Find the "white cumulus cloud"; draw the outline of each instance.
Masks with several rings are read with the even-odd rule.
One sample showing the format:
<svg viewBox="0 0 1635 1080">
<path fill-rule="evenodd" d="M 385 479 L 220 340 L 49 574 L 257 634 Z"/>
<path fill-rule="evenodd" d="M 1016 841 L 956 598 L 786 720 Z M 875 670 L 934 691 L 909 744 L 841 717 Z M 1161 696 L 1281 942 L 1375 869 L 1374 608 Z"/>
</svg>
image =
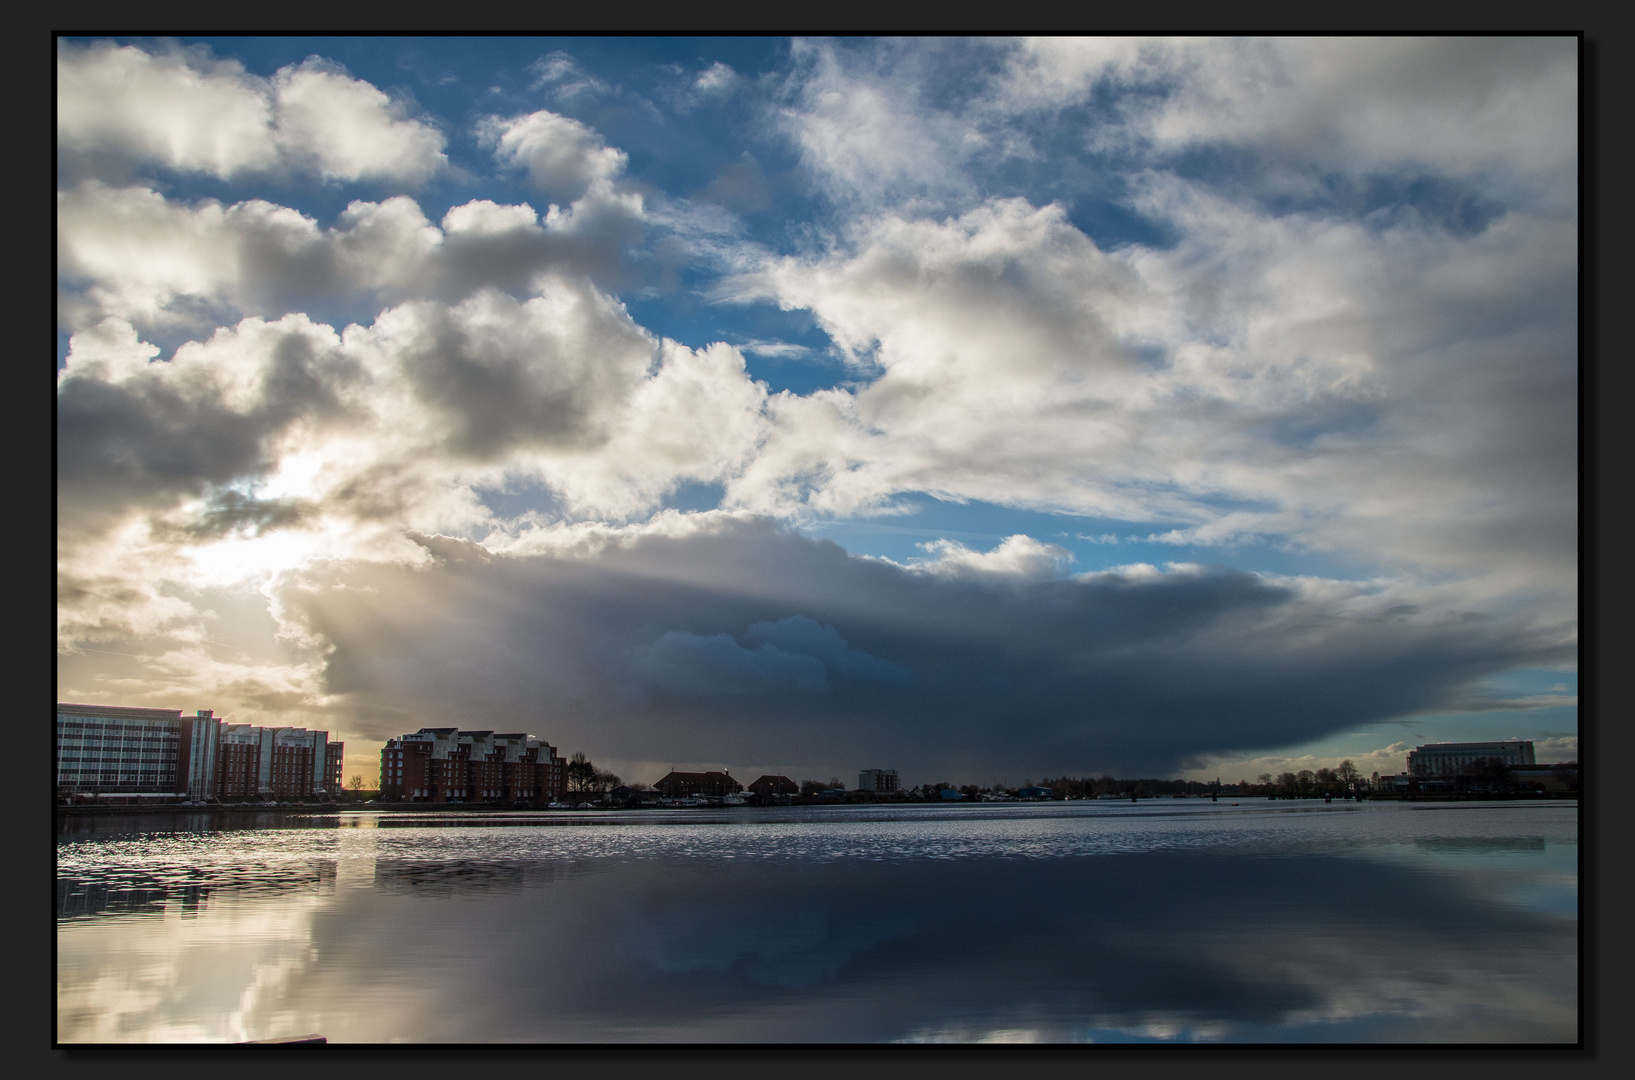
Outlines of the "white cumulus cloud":
<svg viewBox="0 0 1635 1080">
<path fill-rule="evenodd" d="M 315 57 L 280 69 L 270 80 L 251 75 L 236 61 L 214 59 L 206 49 L 147 50 L 104 42 L 83 46 L 63 41 L 57 55 L 57 138 L 62 149 L 94 160 L 107 156 L 232 179 L 240 174 L 289 170 L 310 172 L 329 180 L 384 180 L 416 184 L 446 167 L 445 138 L 435 127 L 400 115 L 398 107 L 379 89 Z"/>
<path fill-rule="evenodd" d="M 580 121 L 545 110 L 508 118 L 488 117 L 479 130 L 494 145 L 496 158 L 502 165 L 526 170 L 529 179 L 538 189 L 566 203 L 581 198 L 594 184 L 611 182 L 625 170 L 629 155 L 617 148 L 608 146 L 598 133 Z"/>
</svg>

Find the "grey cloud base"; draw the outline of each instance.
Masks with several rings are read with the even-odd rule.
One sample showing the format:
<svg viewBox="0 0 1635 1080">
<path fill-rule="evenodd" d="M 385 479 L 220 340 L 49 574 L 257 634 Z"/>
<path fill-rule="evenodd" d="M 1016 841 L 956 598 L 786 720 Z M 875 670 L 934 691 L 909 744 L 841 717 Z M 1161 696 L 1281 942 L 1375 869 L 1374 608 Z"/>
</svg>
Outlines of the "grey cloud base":
<svg viewBox="0 0 1635 1080">
<path fill-rule="evenodd" d="M 1467 612 L 1417 610 L 1394 599 L 1311 589 L 1301 582 L 1203 566 L 1043 579 L 981 572 L 933 573 L 849 555 L 833 543 L 806 539 L 763 519 L 716 518 L 687 535 L 644 535 L 610 544 L 596 553 L 500 555 L 464 540 L 419 537 L 434 559 L 425 569 L 340 563 L 287 580 L 280 597 L 285 613 L 331 646 L 324 674 L 325 691 L 375 706 L 361 733 L 381 738 L 421 723 L 532 728 L 564 745 L 592 745 L 616 760 L 806 761 L 817 767 L 884 761 L 922 779 L 978 779 L 971 770 L 1164 773 L 1203 753 L 1281 746 L 1454 702 L 1478 679 L 1518 665 L 1560 663 L 1574 654 L 1562 630 Z"/>
</svg>

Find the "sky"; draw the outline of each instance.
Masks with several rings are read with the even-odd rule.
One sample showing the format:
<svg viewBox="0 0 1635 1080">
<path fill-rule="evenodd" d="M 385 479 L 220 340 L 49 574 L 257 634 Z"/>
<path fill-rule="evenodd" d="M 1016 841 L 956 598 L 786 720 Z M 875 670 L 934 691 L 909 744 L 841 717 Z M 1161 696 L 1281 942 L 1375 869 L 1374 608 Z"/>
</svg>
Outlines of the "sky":
<svg viewBox="0 0 1635 1080">
<path fill-rule="evenodd" d="M 896 767 L 906 783 L 1010 783 L 1068 774 L 1239 779 L 1354 760 L 1363 773 L 1394 773 L 1421 742 L 1532 738 L 1542 760 L 1577 760 L 1578 466 L 1578 50 L 1575 38 L 868 40 L 339 38 L 60 39 L 57 54 L 57 693 L 60 701 L 202 709 L 242 722 L 320 727 L 347 741 L 347 770 L 373 782 L 382 740 L 429 725 L 530 732 L 639 782 L 679 767 L 823 778 Z"/>
</svg>

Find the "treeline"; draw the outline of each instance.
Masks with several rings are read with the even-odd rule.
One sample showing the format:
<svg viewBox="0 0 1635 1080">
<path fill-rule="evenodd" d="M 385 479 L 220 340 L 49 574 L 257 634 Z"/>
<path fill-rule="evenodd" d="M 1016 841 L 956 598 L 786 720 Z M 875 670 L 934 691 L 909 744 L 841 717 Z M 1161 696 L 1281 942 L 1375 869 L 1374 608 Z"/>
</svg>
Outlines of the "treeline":
<svg viewBox="0 0 1635 1080">
<path fill-rule="evenodd" d="M 1206 796 L 1216 793 L 1243 793 L 1242 785 L 1182 780 L 1167 780 L 1155 778 L 1122 779 L 1104 775 L 1100 777 L 1069 777 L 1047 778 L 1035 784 L 1031 779 L 1016 787 L 968 785 L 958 786 L 945 782 L 926 784 L 904 793 L 909 797 L 941 798 L 944 790 L 958 791 L 963 797 L 974 800 L 996 795 L 1016 796 L 1031 789 L 1046 791 L 1038 798 L 1057 799 L 1081 799 L 1114 796 L 1118 798 L 1167 796 Z"/>
<path fill-rule="evenodd" d="M 1361 775 L 1350 760 L 1343 760 L 1336 769 L 1303 770 L 1296 772 L 1283 772 L 1275 777 L 1268 773 L 1259 774 L 1256 783 L 1244 785 L 1244 794 L 1301 798 L 1318 797 L 1343 797 L 1369 790 L 1374 786 Z"/>
<path fill-rule="evenodd" d="M 1351 761 L 1344 760 L 1334 769 L 1303 770 L 1276 775 L 1263 773 L 1253 782 L 1224 783 L 1213 781 L 1150 778 L 1118 778 L 1105 774 L 1098 777 L 1047 777 L 1035 784 L 1031 779 L 1016 787 L 934 782 L 894 793 L 869 793 L 875 800 L 908 799 L 939 799 L 946 790 L 958 791 L 964 799 L 979 800 L 985 796 L 1014 795 L 1028 789 L 1045 789 L 1048 793 L 1036 797 L 1056 799 L 1081 799 L 1105 797 L 1206 796 L 1214 794 L 1298 797 L 1340 797 L 1370 791 L 1374 785 L 1360 774 Z M 595 766 L 583 753 L 575 753 L 567 767 L 568 791 L 582 795 L 603 795 L 622 784 L 619 776 Z M 809 779 L 800 782 L 799 797 L 807 800 L 847 791 L 839 777 L 831 777 L 824 781 Z M 637 782 L 625 785 L 632 792 L 652 791 L 651 785 Z"/>
<path fill-rule="evenodd" d="M 1096 798 L 1106 795 L 1125 797 L 1133 796 L 1179 795 L 1202 796 L 1218 793 L 1240 793 L 1240 785 L 1177 779 L 1167 780 L 1155 778 L 1133 779 L 1118 779 L 1106 774 L 1098 778 L 1060 778 L 1043 780 L 1038 786 L 1050 788 L 1056 798 Z"/>
<path fill-rule="evenodd" d="M 1105 774 L 1098 777 L 1048 777 L 1035 784 L 1031 779 L 1016 787 L 966 785 L 958 787 L 946 782 L 924 785 L 917 789 L 935 797 L 944 789 L 954 789 L 971 798 L 1000 794 L 1014 795 L 1029 788 L 1049 789 L 1046 798 L 1077 799 L 1105 797 L 1206 796 L 1217 794 L 1234 794 L 1247 796 L 1340 797 L 1370 791 L 1374 785 L 1359 772 L 1350 760 L 1344 760 L 1334 769 L 1303 770 L 1279 775 L 1261 774 L 1255 782 L 1224 783 L 1216 781 L 1146 778 L 1118 778 Z"/>
</svg>

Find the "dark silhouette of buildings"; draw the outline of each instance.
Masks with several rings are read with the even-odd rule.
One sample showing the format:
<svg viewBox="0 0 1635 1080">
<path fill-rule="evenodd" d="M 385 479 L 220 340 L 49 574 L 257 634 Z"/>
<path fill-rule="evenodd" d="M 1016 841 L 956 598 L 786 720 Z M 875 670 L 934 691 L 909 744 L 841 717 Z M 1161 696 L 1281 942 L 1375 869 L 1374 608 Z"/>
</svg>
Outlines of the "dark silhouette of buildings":
<svg viewBox="0 0 1635 1080">
<path fill-rule="evenodd" d="M 784 775 L 763 775 L 748 785 L 748 790 L 764 799 L 777 797 L 798 795 L 800 790 L 799 785 Z"/>
<path fill-rule="evenodd" d="M 745 788 L 726 773 L 717 771 L 693 772 L 671 771 L 654 785 L 666 798 L 674 798 L 697 795 L 724 796 L 741 792 Z"/>
</svg>

